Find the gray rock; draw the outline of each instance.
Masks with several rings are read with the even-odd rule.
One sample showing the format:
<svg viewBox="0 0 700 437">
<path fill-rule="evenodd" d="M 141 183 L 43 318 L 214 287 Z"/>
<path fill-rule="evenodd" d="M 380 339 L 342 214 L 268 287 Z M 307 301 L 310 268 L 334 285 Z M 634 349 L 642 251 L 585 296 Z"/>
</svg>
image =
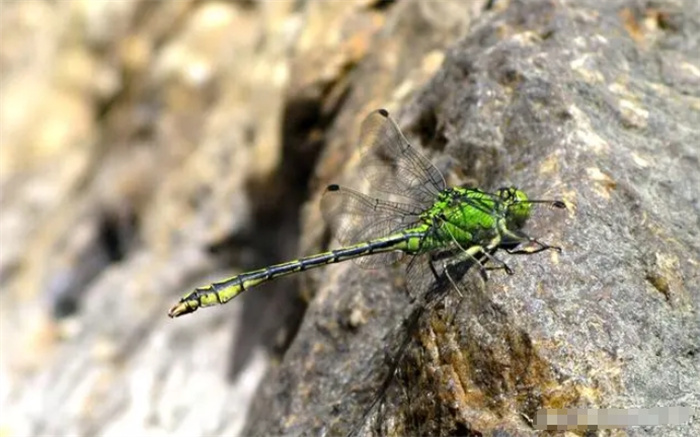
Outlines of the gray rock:
<svg viewBox="0 0 700 437">
<path fill-rule="evenodd" d="M 698 6 L 693 2 L 515 2 L 482 16 L 466 36 L 450 48 L 441 69 L 404 109 L 401 119 L 409 136 L 452 157 L 458 167 L 488 189 L 514 183 L 535 197 L 562 198 L 571 204 L 568 213 L 548 211 L 533 220 L 529 233 L 564 247 L 562 255 L 502 256 L 517 272 L 511 278 L 494 272 L 486 284 L 473 279 L 462 297 L 450 292 L 420 318 L 409 347 L 389 388 L 382 394 L 381 386 L 390 376 L 390 358 L 402 346 L 406 322 L 415 309 L 392 281 L 396 272 L 367 273 L 353 266 L 338 267 L 333 278 L 322 284 L 291 347 L 255 407 L 248 430 L 249 434 L 341 435 L 354 429 L 362 435 L 537 435 L 531 422 L 539 408 L 575 407 L 610 408 L 700 405 L 699 227 L 700 83 Z M 629 435 L 688 436 L 700 434 L 698 418 L 685 426 L 629 428 Z M 379 392 L 383 397 L 366 418 L 363 414 Z M 366 322 L 358 326 L 348 323 L 358 311 Z"/>
</svg>

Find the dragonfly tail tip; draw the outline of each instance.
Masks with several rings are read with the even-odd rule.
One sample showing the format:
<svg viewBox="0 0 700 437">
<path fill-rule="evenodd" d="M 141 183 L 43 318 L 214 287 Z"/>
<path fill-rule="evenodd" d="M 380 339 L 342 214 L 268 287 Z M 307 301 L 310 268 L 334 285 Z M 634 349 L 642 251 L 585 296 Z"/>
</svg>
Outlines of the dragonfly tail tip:
<svg viewBox="0 0 700 437">
<path fill-rule="evenodd" d="M 185 302 L 181 302 L 169 309 L 168 316 L 171 318 L 176 318 L 185 314 L 187 314 L 195 311 L 196 308 L 193 308 Z"/>
</svg>

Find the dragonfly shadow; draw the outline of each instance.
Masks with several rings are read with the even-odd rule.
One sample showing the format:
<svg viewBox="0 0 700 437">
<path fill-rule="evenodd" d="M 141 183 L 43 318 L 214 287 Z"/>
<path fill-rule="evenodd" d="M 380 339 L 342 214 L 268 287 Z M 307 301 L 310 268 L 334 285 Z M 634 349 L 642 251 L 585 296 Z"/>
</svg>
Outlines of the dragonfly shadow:
<svg viewBox="0 0 700 437">
<path fill-rule="evenodd" d="M 382 369 L 373 369 L 382 376 L 378 379 L 378 387 L 371 394 L 371 398 L 358 402 L 363 406 L 361 415 L 345 425 L 349 432 L 338 433 L 338 435 L 356 436 L 361 435 L 384 435 L 390 430 L 382 428 L 396 415 L 406 416 L 405 407 L 400 397 L 407 395 L 401 387 L 402 383 L 414 385 L 414 389 L 422 390 L 426 387 L 419 375 L 426 373 L 422 362 L 412 357 L 421 347 L 419 338 L 424 324 L 430 324 L 431 315 L 438 307 L 443 306 L 447 297 L 452 296 L 459 301 L 463 300 L 465 293 L 475 293 L 483 294 L 484 277 L 476 264 L 483 262 L 483 256 L 473 261 L 467 261 L 449 266 L 437 277 L 423 294 L 415 298 L 402 321 L 387 336 L 384 352 L 385 357 Z M 412 421 L 417 419 L 418 414 L 414 412 Z M 405 429 L 413 433 L 420 429 Z M 434 403 L 435 408 L 445 407 Z M 461 288 L 456 290 L 455 284 Z"/>
</svg>

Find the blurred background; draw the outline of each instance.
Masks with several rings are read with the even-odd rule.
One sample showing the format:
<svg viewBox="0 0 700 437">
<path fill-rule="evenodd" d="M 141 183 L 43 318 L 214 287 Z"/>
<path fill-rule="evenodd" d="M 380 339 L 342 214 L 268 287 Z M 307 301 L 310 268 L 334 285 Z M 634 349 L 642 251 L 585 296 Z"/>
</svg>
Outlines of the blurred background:
<svg viewBox="0 0 700 437">
<path fill-rule="evenodd" d="M 363 188 L 353 170 L 360 121 L 372 110 L 385 106 L 454 184 L 469 179 L 493 189 L 493 184 L 515 183 L 541 195 L 575 201 L 581 207 L 540 226 L 538 235 L 563 243 L 565 256 L 514 262 L 519 280 L 496 278 L 496 303 L 480 295 L 463 325 L 490 321 L 462 338 L 474 340 L 457 368 L 466 393 L 455 394 L 453 380 L 442 380 L 445 391 L 429 400 L 447 412 L 462 412 L 452 436 L 467 432 L 466 424 L 527 429 L 523 414 L 543 405 L 676 405 L 697 400 L 698 351 L 697 214 L 699 73 L 697 7 L 695 0 L 470 1 L 152 0 L 0 1 L 0 437 L 34 435 L 240 435 L 250 407 L 303 324 L 331 343 L 297 341 L 295 369 L 311 369 L 321 353 L 346 353 L 346 360 L 365 367 L 363 344 L 383 351 L 383 334 L 373 330 L 385 315 L 376 295 L 393 305 L 403 296 L 374 286 L 363 295 L 343 292 L 368 289 L 342 265 L 276 281 L 223 306 L 171 321 L 166 311 L 192 288 L 248 270 L 322 250 L 332 241 L 318 210 L 318 195 L 330 181 Z M 286 425 L 296 413 L 329 406 L 298 395 L 312 392 L 316 379 L 290 371 L 264 394 L 276 409 L 259 404 L 259 417 L 271 416 Z M 358 372 L 331 362 L 312 370 L 345 380 Z M 331 382 L 321 388 L 341 405 L 346 398 L 330 391 Z M 361 332 L 348 347 L 341 331 Z M 320 301 L 311 320 L 305 310 Z M 374 272 L 383 285 L 392 280 Z"/>
<path fill-rule="evenodd" d="M 327 183 L 334 180 L 355 146 L 360 120 L 372 109 L 393 104 L 393 110 L 440 66 L 445 45 L 465 32 L 472 15 L 482 12 L 488 2 L 446 2 L 428 6 L 418 2 L 364 1 L 43 1 L 0 2 L 0 213 L 0 287 L 0 436 L 33 435 L 119 435 L 136 432 L 145 435 L 237 434 L 267 363 L 290 342 L 311 292 L 293 279 L 271 286 L 246 301 L 177 320 L 167 319 L 167 309 L 191 288 L 251 268 L 298 257 L 327 243 L 315 200 L 304 206 Z M 335 144 L 316 167 L 330 130 Z M 349 95 L 351 71 L 359 88 Z M 350 108 L 337 120 L 340 104 Z"/>
</svg>

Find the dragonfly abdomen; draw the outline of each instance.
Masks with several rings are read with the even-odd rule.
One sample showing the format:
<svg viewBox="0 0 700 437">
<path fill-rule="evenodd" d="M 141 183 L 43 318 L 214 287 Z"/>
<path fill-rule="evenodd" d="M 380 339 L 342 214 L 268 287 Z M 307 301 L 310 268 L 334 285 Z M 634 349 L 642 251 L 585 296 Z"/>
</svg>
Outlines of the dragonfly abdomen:
<svg viewBox="0 0 700 437">
<path fill-rule="evenodd" d="M 350 246 L 340 248 L 318 254 L 244 273 L 204 287 L 197 288 L 183 298 L 169 312 L 170 317 L 175 317 L 195 311 L 200 307 L 222 304 L 227 302 L 246 290 L 279 277 L 334 263 L 340 262 L 364 256 L 392 251 L 414 252 L 419 245 L 424 233 L 417 229 L 400 232 L 390 236 L 376 239 Z"/>
</svg>

